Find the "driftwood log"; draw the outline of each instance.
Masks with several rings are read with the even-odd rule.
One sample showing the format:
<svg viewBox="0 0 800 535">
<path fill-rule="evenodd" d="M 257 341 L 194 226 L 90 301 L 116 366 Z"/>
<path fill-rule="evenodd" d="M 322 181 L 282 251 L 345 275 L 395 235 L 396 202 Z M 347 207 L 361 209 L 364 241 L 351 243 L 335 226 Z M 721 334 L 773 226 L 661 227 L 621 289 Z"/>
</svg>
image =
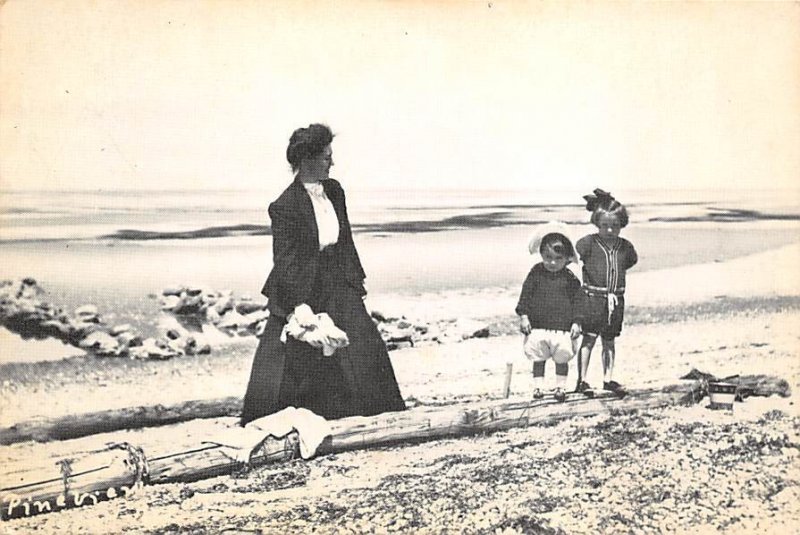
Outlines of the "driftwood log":
<svg viewBox="0 0 800 535">
<path fill-rule="evenodd" d="M 120 444 L 76 459 L 66 458 L 50 465 L 15 471 L 5 475 L 2 484 L 0 503 L 2 519 L 33 515 L 92 504 L 122 495 L 126 496 L 143 484 L 146 468 L 143 452 L 135 447 L 127 444 Z"/>
<path fill-rule="evenodd" d="M 0 445 L 7 445 L 27 441 L 47 442 L 53 440 L 67 440 L 96 434 L 129 429 L 138 429 L 173 424 L 198 419 L 237 416 L 241 413 L 243 399 L 234 397 L 188 401 L 170 406 L 145 406 L 72 415 L 58 418 L 39 418 L 15 424 L 9 427 L 0 428 Z M 786 398 L 791 394 L 787 381 L 776 377 L 761 375 L 746 375 L 734 379 L 739 385 L 740 397 L 779 395 Z M 694 369 L 681 379 L 706 381 L 713 380 L 713 376 Z M 510 377 L 506 376 L 506 384 Z"/>
<path fill-rule="evenodd" d="M 97 434 L 127 429 L 136 429 L 166 425 L 198 419 L 240 415 L 242 408 L 242 399 L 237 396 L 217 399 L 189 401 L 170 406 L 144 406 L 87 413 L 56 418 L 43 418 L 31 420 L 0 429 L 0 445 L 7 445 L 31 440 L 41 442 L 72 439 Z"/>
<path fill-rule="evenodd" d="M 548 398 L 540 400 L 499 400 L 434 407 L 422 407 L 399 413 L 387 413 L 371 417 L 353 417 L 332 421 L 332 434 L 319 447 L 316 455 L 380 446 L 494 432 L 504 429 L 554 423 L 571 417 L 596 415 L 613 409 L 624 410 L 649 409 L 672 405 L 696 403 L 702 396 L 702 382 L 686 382 L 666 388 L 632 391 L 626 398 L 620 399 L 610 393 L 603 392 L 593 399 L 572 393 L 563 404 Z M 231 473 L 243 466 L 226 453 L 226 447 L 207 444 L 188 450 L 148 457 L 143 449 L 127 444 L 120 444 L 99 452 L 93 452 L 78 460 L 66 459 L 38 469 L 27 468 L 6 475 L 0 483 L 0 515 L 4 520 L 90 504 L 128 494 L 143 485 L 194 481 Z M 279 439 L 268 437 L 250 458 L 250 466 L 286 461 L 298 456 L 298 437 L 294 433 Z"/>
</svg>

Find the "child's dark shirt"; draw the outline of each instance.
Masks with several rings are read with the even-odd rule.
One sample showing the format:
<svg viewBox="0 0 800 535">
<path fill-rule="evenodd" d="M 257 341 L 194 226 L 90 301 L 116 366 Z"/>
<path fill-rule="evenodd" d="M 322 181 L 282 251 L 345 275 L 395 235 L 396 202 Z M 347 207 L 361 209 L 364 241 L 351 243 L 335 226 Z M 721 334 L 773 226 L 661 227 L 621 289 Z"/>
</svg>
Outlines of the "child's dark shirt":
<svg viewBox="0 0 800 535">
<path fill-rule="evenodd" d="M 527 315 L 533 328 L 569 331 L 575 317 L 574 300 L 581 285 L 578 279 L 569 269 L 565 268 L 557 272 L 549 272 L 541 262 L 533 266 L 525 279 L 516 309 L 517 315 Z"/>
<path fill-rule="evenodd" d="M 628 240 L 620 237 L 612 245 L 608 245 L 601 240 L 598 234 L 584 236 L 578 241 L 575 248 L 583 264 L 583 284 L 600 288 L 616 293 L 624 293 L 626 271 L 637 263 L 638 257 L 634 247 Z"/>
</svg>

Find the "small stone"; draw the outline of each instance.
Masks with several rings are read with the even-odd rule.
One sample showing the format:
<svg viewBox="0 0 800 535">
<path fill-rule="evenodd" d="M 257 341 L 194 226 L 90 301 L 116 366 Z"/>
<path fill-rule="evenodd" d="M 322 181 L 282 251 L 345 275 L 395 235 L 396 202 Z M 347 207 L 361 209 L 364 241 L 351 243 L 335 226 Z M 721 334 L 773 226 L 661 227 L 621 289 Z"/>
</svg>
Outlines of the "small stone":
<svg viewBox="0 0 800 535">
<path fill-rule="evenodd" d="M 232 328 L 243 325 L 248 325 L 247 321 L 244 316 L 233 310 L 225 314 L 221 319 L 218 325 L 221 328 Z"/>
<path fill-rule="evenodd" d="M 178 331 L 174 329 L 171 329 L 166 332 L 167 339 L 168 338 L 171 340 L 175 340 L 180 339 L 181 335 Z"/>
<path fill-rule="evenodd" d="M 41 323 L 40 325 L 42 329 L 60 338 L 68 336 L 70 331 L 69 325 L 57 320 L 48 320 Z"/>
<path fill-rule="evenodd" d="M 176 309 L 180 305 L 182 301 L 180 297 L 175 295 L 170 295 L 162 299 L 162 304 L 161 306 L 162 310 L 171 311 Z"/>
<path fill-rule="evenodd" d="M 223 295 L 217 302 L 213 307 L 220 316 L 224 314 L 229 310 L 233 308 L 234 304 L 231 295 Z"/>
<path fill-rule="evenodd" d="M 120 325 L 116 325 L 109 330 L 109 334 L 113 336 L 117 336 L 123 333 L 128 332 L 132 330 L 132 326 L 129 324 L 124 324 Z"/>
<path fill-rule="evenodd" d="M 137 346 L 141 346 L 143 342 L 141 336 L 134 333 L 128 332 L 124 332 L 117 336 L 117 340 L 120 345 L 128 348 Z"/>
<path fill-rule="evenodd" d="M 75 310 L 75 315 L 80 316 L 85 316 L 90 317 L 99 315 L 96 306 L 92 305 L 83 305 Z"/>
<path fill-rule="evenodd" d="M 265 305 L 249 301 L 244 301 L 246 302 L 241 302 L 236 305 L 235 308 L 237 312 L 243 315 L 246 315 L 260 311 L 264 310 L 264 306 Z"/>
<path fill-rule="evenodd" d="M 162 296 L 166 297 L 170 296 L 174 296 L 179 297 L 180 295 L 184 290 L 183 288 L 177 287 L 172 287 L 168 288 L 165 288 L 162 292 Z"/>
<path fill-rule="evenodd" d="M 187 294 L 186 296 L 181 298 L 180 306 L 176 308 L 176 313 L 181 313 L 188 314 L 193 312 L 199 308 L 202 304 L 202 296 L 198 294 L 196 295 Z"/>
<path fill-rule="evenodd" d="M 79 346 L 84 349 L 89 349 L 99 353 L 105 354 L 113 352 L 118 349 L 118 343 L 116 339 L 107 333 L 102 331 L 98 331 L 88 334 L 84 339 L 80 341 Z"/>
<path fill-rule="evenodd" d="M 269 316 L 269 312 L 266 310 L 258 310 L 244 316 L 245 324 L 251 326 L 252 326 L 262 321 L 267 319 Z"/>
</svg>

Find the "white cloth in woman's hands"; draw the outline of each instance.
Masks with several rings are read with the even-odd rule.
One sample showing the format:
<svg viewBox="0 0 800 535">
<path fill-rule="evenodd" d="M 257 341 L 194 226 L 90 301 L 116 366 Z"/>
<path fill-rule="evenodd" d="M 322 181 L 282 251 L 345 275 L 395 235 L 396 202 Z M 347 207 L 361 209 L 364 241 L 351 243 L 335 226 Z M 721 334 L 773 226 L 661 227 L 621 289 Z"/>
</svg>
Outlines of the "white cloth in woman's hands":
<svg viewBox="0 0 800 535">
<path fill-rule="evenodd" d="M 332 356 L 336 350 L 349 344 L 347 334 L 336 326 L 333 321 L 326 313 L 314 314 L 309 305 L 302 304 L 295 308 L 295 312 L 289 316 L 280 336 L 281 342 L 286 343 L 287 336 L 291 336 L 296 339 L 318 348 L 322 348 L 324 356 Z"/>
<path fill-rule="evenodd" d="M 304 303 L 296 306 L 292 314 L 290 315 L 289 320 L 295 319 L 301 327 L 306 328 L 313 326 L 317 320 L 316 316 L 313 311 L 308 305 Z"/>
</svg>

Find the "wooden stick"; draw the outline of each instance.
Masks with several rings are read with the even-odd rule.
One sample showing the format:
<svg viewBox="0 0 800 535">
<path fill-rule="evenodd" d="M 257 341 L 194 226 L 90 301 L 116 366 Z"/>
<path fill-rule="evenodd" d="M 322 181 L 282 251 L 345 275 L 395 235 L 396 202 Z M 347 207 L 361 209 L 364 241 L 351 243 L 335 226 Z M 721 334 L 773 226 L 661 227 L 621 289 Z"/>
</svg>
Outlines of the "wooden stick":
<svg viewBox="0 0 800 535">
<path fill-rule="evenodd" d="M 513 370 L 513 363 L 509 361 L 506 365 L 505 378 L 503 390 L 503 397 L 507 399 L 510 395 L 510 386 Z"/>
</svg>

